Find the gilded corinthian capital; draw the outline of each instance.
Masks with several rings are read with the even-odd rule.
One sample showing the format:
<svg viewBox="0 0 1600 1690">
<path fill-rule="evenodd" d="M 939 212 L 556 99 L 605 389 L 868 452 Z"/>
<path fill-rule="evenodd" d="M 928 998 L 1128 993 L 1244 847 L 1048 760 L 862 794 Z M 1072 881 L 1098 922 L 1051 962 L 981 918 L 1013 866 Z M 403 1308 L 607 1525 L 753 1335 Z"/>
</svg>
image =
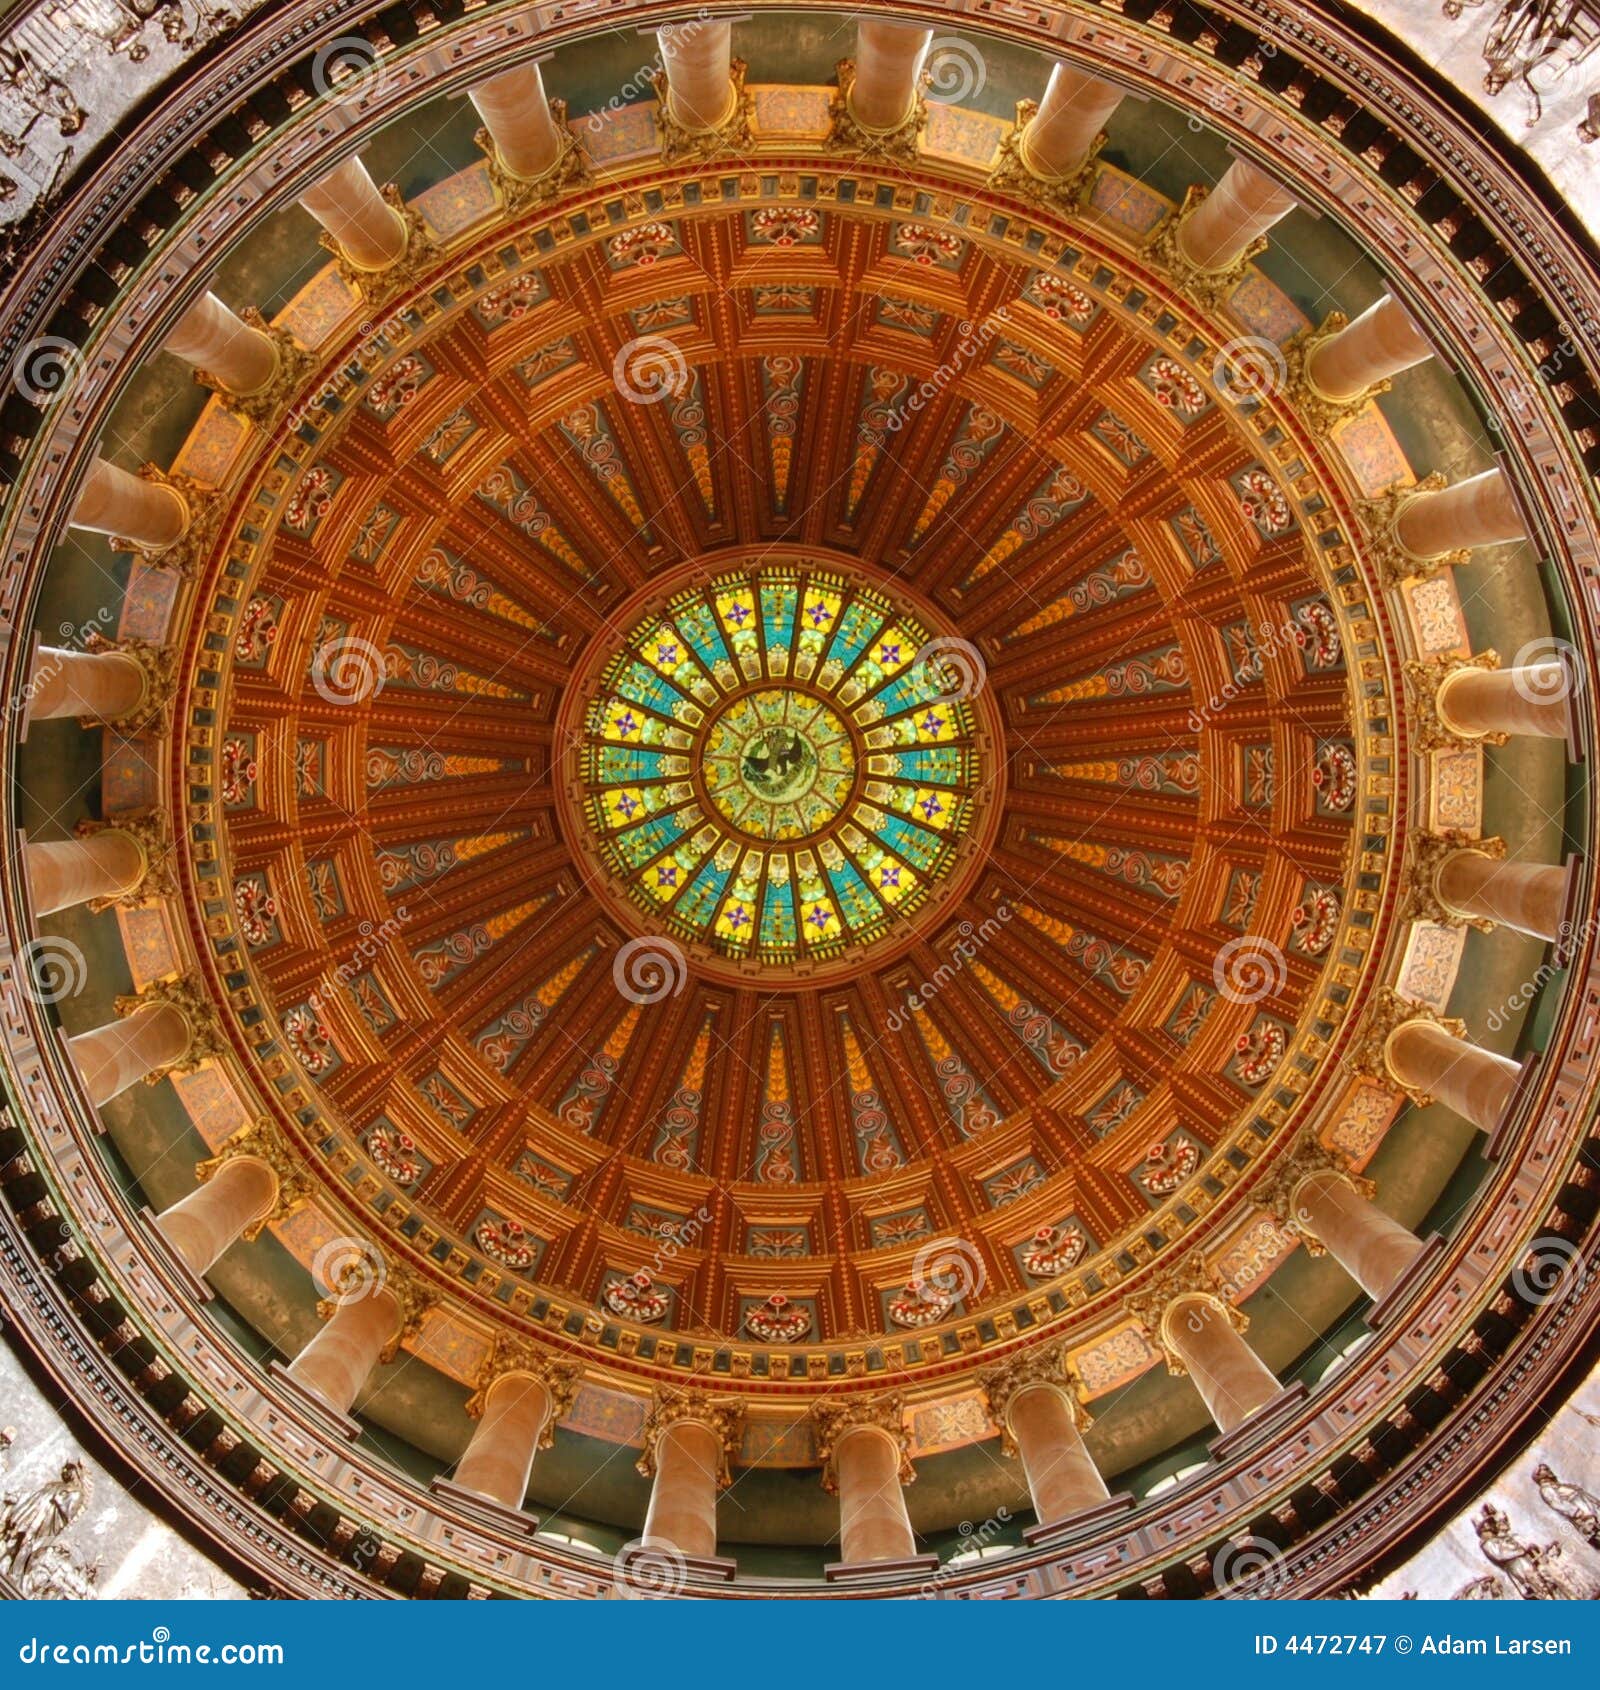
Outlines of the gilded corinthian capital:
<svg viewBox="0 0 1600 1690">
<path fill-rule="evenodd" d="M 717 1437 L 719 1452 L 718 1488 L 725 1488 L 731 1481 L 730 1461 L 742 1432 L 745 1412 L 743 1404 L 731 1399 L 715 1399 L 696 1388 L 679 1392 L 658 1391 L 653 1398 L 644 1426 L 644 1449 L 636 1464 L 639 1472 L 648 1477 L 655 1474 L 660 1438 L 670 1427 L 690 1421 L 704 1427 Z"/>
<path fill-rule="evenodd" d="M 837 1494 L 838 1486 L 835 1457 L 838 1446 L 851 1432 L 866 1428 L 874 1429 L 888 1435 L 898 1452 L 900 1482 L 907 1485 L 915 1480 L 916 1473 L 909 1454 L 910 1438 L 904 1422 L 904 1399 L 897 1393 L 886 1393 L 868 1398 L 820 1402 L 813 1407 L 811 1415 L 816 1437 L 817 1452 L 823 1463 L 822 1484 L 830 1494 Z"/>
<path fill-rule="evenodd" d="M 991 1419 L 1001 1432 L 1003 1453 L 1014 1458 L 1019 1452 L 1009 1422 L 1011 1405 L 1024 1390 L 1039 1386 L 1053 1388 L 1067 1405 L 1079 1432 L 1088 1430 L 1093 1421 L 1082 1404 L 1080 1380 L 1068 1362 L 1066 1346 L 1061 1343 L 1050 1343 L 1025 1351 L 1001 1366 L 985 1371 L 980 1377 Z"/>
</svg>

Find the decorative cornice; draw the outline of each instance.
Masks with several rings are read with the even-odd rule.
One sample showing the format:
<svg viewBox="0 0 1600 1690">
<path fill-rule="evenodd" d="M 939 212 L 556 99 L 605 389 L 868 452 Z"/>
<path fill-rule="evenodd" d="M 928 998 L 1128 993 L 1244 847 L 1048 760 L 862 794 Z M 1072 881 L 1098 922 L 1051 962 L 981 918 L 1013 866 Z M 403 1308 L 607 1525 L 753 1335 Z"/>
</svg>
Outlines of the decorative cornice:
<svg viewBox="0 0 1600 1690">
<path fill-rule="evenodd" d="M 589 170 L 584 154 L 567 124 L 567 103 L 557 97 L 548 100 L 558 139 L 558 153 L 552 164 L 537 177 L 524 178 L 510 171 L 501 160 L 490 131 L 481 126 L 474 135 L 475 144 L 485 156 L 489 178 L 507 215 L 517 217 L 553 202 L 586 178 Z"/>
<path fill-rule="evenodd" d="M 728 115 L 715 125 L 704 129 L 690 129 L 671 113 L 667 72 L 663 68 L 651 76 L 658 102 L 654 114 L 663 162 L 671 163 L 684 159 L 708 160 L 729 152 L 747 153 L 753 146 L 754 96 L 746 90 L 747 65 L 743 59 L 735 58 L 730 61 L 730 82 L 733 98 Z"/>
<path fill-rule="evenodd" d="M 331 256 L 338 274 L 367 305 L 378 306 L 413 286 L 440 257 L 439 249 L 428 232 L 420 212 L 407 205 L 398 187 L 392 183 L 385 183 L 380 191 L 383 198 L 400 219 L 406 232 L 406 242 L 403 252 L 390 264 L 378 270 L 366 270 L 352 262 L 329 231 L 322 231 L 318 242 Z"/>
<path fill-rule="evenodd" d="M 1471 555 L 1467 548 L 1454 549 L 1428 557 L 1417 557 L 1402 544 L 1397 533 L 1398 518 L 1404 507 L 1419 496 L 1444 489 L 1449 484 L 1443 474 L 1435 472 L 1409 486 L 1391 487 L 1374 499 L 1361 501 L 1358 508 L 1366 535 L 1365 552 L 1378 571 L 1381 584 L 1397 588 L 1406 581 L 1430 579 L 1444 568 L 1465 563 Z"/>
<path fill-rule="evenodd" d="M 1506 842 L 1498 836 L 1476 838 L 1455 830 L 1446 831 L 1414 834 L 1406 873 L 1403 918 L 1451 926 L 1469 925 L 1481 932 L 1491 932 L 1497 924 L 1490 918 L 1469 916 L 1450 907 L 1441 897 L 1437 888 L 1438 875 L 1445 861 L 1458 851 L 1474 851 L 1497 861 L 1505 858 Z"/>
<path fill-rule="evenodd" d="M 247 420 L 264 433 L 270 433 L 298 397 L 319 363 L 317 355 L 301 347 L 286 328 L 274 325 L 255 306 L 246 306 L 238 313 L 242 320 L 271 340 L 275 358 L 274 373 L 265 385 L 251 393 L 235 393 L 210 372 L 199 368 L 194 373 L 194 382 L 216 393 L 224 409 Z"/>
<path fill-rule="evenodd" d="M 718 1440 L 719 1454 L 718 1489 L 731 1483 L 730 1458 L 736 1448 L 742 1430 L 745 1412 L 744 1404 L 731 1399 L 716 1399 L 697 1388 L 684 1391 L 657 1391 L 653 1397 L 643 1428 L 644 1448 L 636 1464 L 638 1472 L 648 1477 L 655 1474 L 659 1439 L 669 1427 L 690 1421 L 709 1429 Z"/>
<path fill-rule="evenodd" d="M 1331 312 L 1319 327 L 1304 330 L 1290 339 L 1283 347 L 1286 369 L 1285 391 L 1288 403 L 1312 432 L 1326 438 L 1341 423 L 1355 416 L 1374 398 L 1389 391 L 1391 384 L 1386 378 L 1347 400 L 1334 399 L 1320 390 L 1308 371 L 1312 353 L 1348 326 L 1349 319 L 1342 312 Z"/>
<path fill-rule="evenodd" d="M 1413 710 L 1412 726 L 1419 750 L 1460 749 L 1469 744 L 1504 745 L 1511 736 L 1500 730 L 1465 736 L 1448 725 L 1439 712 L 1438 694 L 1445 681 L 1453 674 L 1470 669 L 1493 671 L 1500 668 L 1500 657 L 1492 648 L 1467 657 L 1447 656 L 1407 660 L 1404 667 L 1407 694 Z"/>
<path fill-rule="evenodd" d="M 513 1375 L 526 1375 L 538 1381 L 547 1392 L 550 1406 L 537 1445 L 542 1450 L 553 1445 L 555 1425 L 569 1412 L 581 1382 L 583 1369 L 577 1364 L 560 1360 L 509 1333 L 496 1333 L 493 1344 L 475 1379 L 475 1391 L 464 1408 L 469 1417 L 476 1419 L 483 1415 L 491 1389 L 500 1379 Z"/>
<path fill-rule="evenodd" d="M 113 639 L 91 629 L 84 637 L 84 648 L 91 654 L 116 653 L 135 663 L 144 678 L 143 694 L 136 708 L 124 716 L 112 719 L 79 717 L 79 725 L 89 729 L 107 727 L 126 738 L 149 732 L 164 736 L 169 730 L 169 707 L 176 689 L 177 653 L 167 647 L 132 636 L 123 636 Z"/>
<path fill-rule="evenodd" d="M 1178 240 L 1182 229 L 1209 195 L 1209 187 L 1198 184 L 1189 186 L 1179 209 L 1162 220 L 1145 244 L 1143 255 L 1147 263 L 1162 271 L 1173 283 L 1206 311 L 1221 310 L 1255 258 L 1267 249 L 1268 237 L 1257 237 L 1227 266 L 1210 270 L 1197 265 L 1184 256 Z"/>
<path fill-rule="evenodd" d="M 1063 1343 L 1049 1343 L 1023 1352 L 1005 1364 L 985 1371 L 980 1377 L 991 1420 L 1001 1432 L 1003 1454 L 1014 1458 L 1020 1453 L 1009 1420 L 1011 1406 L 1016 1397 L 1028 1387 L 1044 1386 L 1054 1389 L 1068 1407 L 1075 1426 L 1080 1432 L 1088 1429 L 1093 1421 L 1082 1403 L 1080 1379 L 1067 1360 L 1067 1346 Z"/>
<path fill-rule="evenodd" d="M 209 1181 L 227 1162 L 243 1157 L 260 1161 L 270 1168 L 277 1180 L 277 1195 L 271 1209 L 249 1225 L 241 1236 L 247 1241 L 257 1238 L 270 1222 L 280 1219 L 311 1201 L 318 1188 L 318 1181 L 307 1170 L 274 1121 L 263 1116 L 240 1129 L 221 1145 L 215 1155 L 196 1164 L 196 1175 L 201 1182 Z"/>
<path fill-rule="evenodd" d="M 891 159 L 906 163 L 915 163 L 919 157 L 921 135 L 929 120 L 924 90 L 930 76 L 924 71 L 914 92 L 911 108 L 900 122 L 891 129 L 877 130 L 862 124 L 852 110 L 851 102 L 856 76 L 855 61 L 845 58 L 836 63 L 837 88 L 830 97 L 829 110 L 830 129 L 824 144 L 828 152 L 856 154 L 864 158 Z"/>
<path fill-rule="evenodd" d="M 144 866 L 137 884 L 120 895 L 95 897 L 87 902 L 90 913 L 101 913 L 113 908 L 131 909 L 143 906 L 155 899 L 177 896 L 178 888 L 174 872 L 172 839 L 166 813 L 153 807 L 118 814 L 103 820 L 84 818 L 74 825 L 76 837 L 87 839 L 109 833 L 122 833 L 132 839 L 141 851 Z"/>
<path fill-rule="evenodd" d="M 148 566 L 172 570 L 186 579 L 194 578 L 200 571 L 215 539 L 223 512 L 222 498 L 218 491 L 181 472 L 168 472 L 153 463 L 146 463 L 136 472 L 142 480 L 171 489 L 180 496 L 188 512 L 188 521 L 184 532 L 175 542 L 163 547 L 151 547 L 126 538 L 112 537 L 110 543 L 114 550 L 132 553 Z"/>
<path fill-rule="evenodd" d="M 816 1452 L 823 1464 L 822 1483 L 829 1495 L 839 1493 L 835 1456 L 840 1443 L 851 1431 L 871 1427 L 884 1433 L 893 1441 L 899 1455 L 899 1477 L 902 1485 L 913 1483 L 917 1475 L 910 1458 L 910 1437 L 904 1422 L 904 1399 L 899 1393 L 885 1393 L 869 1398 L 841 1401 L 828 1399 L 814 1405 L 810 1416 L 815 1434 Z"/>
<path fill-rule="evenodd" d="M 184 1017 L 190 1032 L 185 1052 L 172 1062 L 159 1066 L 144 1077 L 146 1085 L 156 1085 L 171 1075 L 191 1073 L 207 1061 L 221 1057 L 228 1048 L 217 1009 L 193 975 L 185 975 L 152 983 L 136 994 L 118 995 L 113 1002 L 117 1016 L 128 1017 L 145 1008 L 162 1005 L 175 1009 Z"/>
<path fill-rule="evenodd" d="M 1325 1254 L 1325 1244 L 1309 1230 L 1305 1215 L 1297 1200 L 1300 1188 L 1308 1178 L 1320 1174 L 1329 1174 L 1345 1181 L 1361 1196 L 1371 1199 L 1376 1189 L 1373 1182 L 1353 1172 L 1345 1158 L 1312 1137 L 1301 1141 L 1273 1166 L 1266 1178 L 1253 1194 L 1259 1207 L 1269 1214 L 1285 1230 L 1297 1233 L 1310 1255 Z"/>
<path fill-rule="evenodd" d="M 1455 1037 L 1465 1038 L 1466 1026 L 1461 1019 L 1443 1016 L 1427 1005 L 1403 998 L 1390 986 L 1380 990 L 1345 1059 L 1346 1066 L 1352 1071 L 1404 1091 L 1419 1108 L 1432 1101 L 1429 1096 L 1402 1086 L 1390 1069 L 1387 1059 L 1387 1046 L 1395 1031 L 1408 1022 L 1421 1021 L 1437 1027 Z"/>
</svg>

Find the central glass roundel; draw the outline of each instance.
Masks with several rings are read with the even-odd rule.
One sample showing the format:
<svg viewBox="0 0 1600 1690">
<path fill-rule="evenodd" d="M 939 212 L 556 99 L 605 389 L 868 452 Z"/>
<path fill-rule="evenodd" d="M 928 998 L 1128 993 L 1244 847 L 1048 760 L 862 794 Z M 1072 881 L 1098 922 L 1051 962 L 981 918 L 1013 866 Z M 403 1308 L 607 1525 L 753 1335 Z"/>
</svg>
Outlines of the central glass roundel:
<svg viewBox="0 0 1600 1690">
<path fill-rule="evenodd" d="M 585 821 L 612 882 L 656 925 L 732 959 L 782 964 L 826 961 L 895 932 L 950 874 L 972 822 L 972 801 L 984 773 L 973 702 L 976 652 L 963 642 L 939 638 L 886 596 L 833 570 L 798 564 L 766 564 L 695 586 L 641 615 L 607 665 L 585 715 L 579 766 Z"/>
<path fill-rule="evenodd" d="M 844 807 L 854 785 L 857 757 L 850 731 L 823 699 L 797 687 L 766 689 L 736 700 L 716 719 L 708 732 L 701 771 L 713 805 L 733 827 L 756 839 L 773 842 L 799 839 L 826 829 Z"/>
</svg>

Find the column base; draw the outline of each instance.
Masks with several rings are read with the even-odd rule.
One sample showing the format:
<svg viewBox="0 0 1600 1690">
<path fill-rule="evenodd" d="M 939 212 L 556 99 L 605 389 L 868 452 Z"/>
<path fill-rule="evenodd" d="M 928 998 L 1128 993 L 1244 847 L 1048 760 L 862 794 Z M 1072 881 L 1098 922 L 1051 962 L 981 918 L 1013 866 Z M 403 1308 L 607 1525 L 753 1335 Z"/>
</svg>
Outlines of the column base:
<svg viewBox="0 0 1600 1690">
<path fill-rule="evenodd" d="M 1364 1321 L 1372 1330 L 1377 1331 L 1393 1321 L 1398 1313 L 1408 1302 L 1445 1248 L 1445 1239 L 1435 1232 L 1423 1240 L 1421 1249 L 1395 1285 L 1366 1311 Z"/>
<path fill-rule="evenodd" d="M 876 1579 L 901 1579 L 919 1574 L 937 1571 L 940 1564 L 938 1555 L 929 1554 L 896 1560 L 864 1563 L 829 1562 L 824 1568 L 824 1580 L 829 1583 L 871 1582 Z"/>
<path fill-rule="evenodd" d="M 332 1430 L 338 1435 L 352 1442 L 360 1438 L 363 1431 L 361 1424 L 349 1415 L 335 1408 L 293 1376 L 284 1362 L 274 1360 L 268 1363 L 268 1372 L 289 1394 L 295 1407 L 303 1412 L 319 1427 Z"/>
<path fill-rule="evenodd" d="M 1266 1432 L 1276 1429 L 1294 1414 L 1308 1396 L 1308 1386 L 1298 1381 L 1281 1389 L 1232 1430 L 1222 1434 L 1208 1444 L 1208 1452 L 1214 1459 L 1225 1460 Z"/>
<path fill-rule="evenodd" d="M 215 1293 L 206 1281 L 194 1273 L 158 1226 L 156 1213 L 146 1205 L 139 1208 L 138 1215 L 146 1230 L 146 1235 L 169 1270 L 197 1302 L 204 1304 L 214 1299 Z"/>
<path fill-rule="evenodd" d="M 680 1560 L 688 1572 L 706 1581 L 728 1583 L 733 1581 L 737 1575 L 737 1562 L 733 1558 L 715 1557 L 681 1556 Z"/>
<path fill-rule="evenodd" d="M 1029 1547 L 1052 1546 L 1067 1541 L 1131 1510 L 1136 1503 L 1132 1493 L 1122 1492 L 1111 1495 L 1104 1501 L 1076 1511 L 1058 1520 L 1037 1524 L 1024 1530 L 1023 1540 Z"/>
<path fill-rule="evenodd" d="M 1523 1059 L 1517 1078 L 1508 1097 L 1500 1118 L 1489 1132 L 1483 1148 L 1484 1159 L 1491 1162 L 1499 1161 L 1509 1146 L 1511 1137 L 1511 1124 L 1517 1116 L 1522 1099 L 1530 1088 L 1540 1065 L 1542 1053 L 1534 1052 Z"/>
<path fill-rule="evenodd" d="M 1575 939 L 1582 927 L 1580 907 L 1582 855 L 1576 851 L 1566 861 L 1562 904 L 1557 936 L 1552 942 L 1552 962 L 1555 967 L 1564 969 L 1570 966 Z"/>
<path fill-rule="evenodd" d="M 461 1486 L 441 1475 L 430 1481 L 429 1491 L 452 1503 L 475 1523 L 516 1536 L 532 1536 L 539 1528 L 540 1518 L 520 1508 L 509 1507 L 468 1488 Z"/>
</svg>

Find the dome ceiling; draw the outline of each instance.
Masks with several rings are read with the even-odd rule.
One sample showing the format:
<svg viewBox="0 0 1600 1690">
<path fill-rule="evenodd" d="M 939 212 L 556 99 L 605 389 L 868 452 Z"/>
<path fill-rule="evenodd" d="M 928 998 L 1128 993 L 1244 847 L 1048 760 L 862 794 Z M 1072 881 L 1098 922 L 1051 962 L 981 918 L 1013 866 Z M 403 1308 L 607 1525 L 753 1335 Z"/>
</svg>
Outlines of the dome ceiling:
<svg viewBox="0 0 1600 1690">
<path fill-rule="evenodd" d="M 868 1333 L 948 1332 L 985 1309 L 1087 1302 L 1226 1213 L 1241 1171 L 1296 1131 L 1308 1078 L 1290 1048 L 1334 1034 L 1374 950 L 1374 899 L 1352 886 L 1354 828 L 1389 830 L 1392 793 L 1364 781 L 1348 653 L 1378 633 L 1346 612 L 1354 559 L 1317 458 L 1206 335 L 1159 308 L 1112 252 L 1050 243 L 1027 262 L 974 236 L 767 183 L 754 206 L 645 219 L 527 272 L 459 269 L 446 311 L 424 327 L 398 315 L 335 407 L 307 410 L 293 457 L 265 465 L 203 626 L 227 643 L 193 703 L 218 728 L 184 774 L 214 796 L 218 845 L 197 867 L 215 967 L 253 982 L 238 1037 L 335 1184 L 477 1300 L 527 1316 L 557 1286 L 623 1326 L 621 1354 L 652 1358 L 655 1328 L 780 1348 Z M 1367 719 L 1386 678 L 1368 661 Z"/>
</svg>

